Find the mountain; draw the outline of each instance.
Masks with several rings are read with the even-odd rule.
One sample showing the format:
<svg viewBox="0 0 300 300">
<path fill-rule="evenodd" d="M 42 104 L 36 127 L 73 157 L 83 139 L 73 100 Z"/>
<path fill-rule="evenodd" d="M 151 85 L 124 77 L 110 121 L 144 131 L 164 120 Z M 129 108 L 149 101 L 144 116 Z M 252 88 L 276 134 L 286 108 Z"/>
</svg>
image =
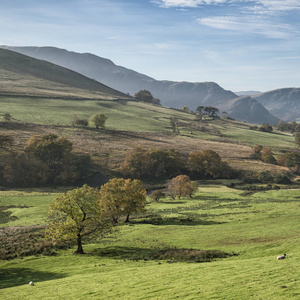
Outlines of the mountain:
<svg viewBox="0 0 300 300">
<path fill-rule="evenodd" d="M 240 91 L 238 92 L 234 92 L 236 95 L 241 96 L 250 96 L 262 93 L 259 91 Z"/>
<path fill-rule="evenodd" d="M 246 121 L 250 123 L 255 123 L 262 124 L 261 120 L 272 125 L 278 125 L 279 119 L 271 114 L 263 105 L 259 103 L 254 99 L 249 96 L 242 96 L 237 98 L 224 102 L 219 108 L 227 112 L 229 116 L 230 116 L 237 120 Z M 246 111 L 247 113 L 246 118 L 245 115 Z"/>
<path fill-rule="evenodd" d="M 0 79 L 1 81 L 0 92 L 8 94 L 24 93 L 32 95 L 33 94 L 37 95 L 46 93 L 50 95 L 60 94 L 71 95 L 85 94 L 87 91 L 101 98 L 105 97 L 108 98 L 128 98 L 128 96 L 122 93 L 78 73 L 54 64 L 27 56 L 8 50 L 0 48 Z"/>
<path fill-rule="evenodd" d="M 293 120 L 300 121 L 300 88 L 283 88 L 259 94 L 252 97 L 264 106 L 275 116 L 282 120 L 289 122 Z"/>
<path fill-rule="evenodd" d="M 215 106 L 219 108 L 225 108 L 231 112 L 230 117 L 238 116 L 237 120 L 252 122 L 253 118 L 249 114 L 249 110 L 237 111 L 237 109 L 242 109 L 245 107 L 252 107 L 252 111 L 262 111 L 258 114 L 260 118 L 255 118 L 258 123 L 267 122 L 271 117 L 267 111 L 257 102 L 249 98 L 242 100 L 243 105 L 236 105 L 230 108 L 230 103 L 237 103 L 228 100 L 239 98 L 231 91 L 225 90 L 216 83 L 212 82 L 197 82 L 195 83 L 189 82 L 159 81 L 147 76 L 129 69 L 116 65 L 110 60 L 87 53 L 82 54 L 53 47 L 18 47 L 0 46 L 3 48 L 18 52 L 32 57 L 48 61 L 85 75 L 115 89 L 132 95 L 142 89 L 146 89 L 150 91 L 154 97 L 161 100 L 162 105 L 177 108 L 187 105 L 190 109 L 195 111 L 199 105 L 210 106 Z M 246 101 L 250 101 L 247 106 Z"/>
</svg>

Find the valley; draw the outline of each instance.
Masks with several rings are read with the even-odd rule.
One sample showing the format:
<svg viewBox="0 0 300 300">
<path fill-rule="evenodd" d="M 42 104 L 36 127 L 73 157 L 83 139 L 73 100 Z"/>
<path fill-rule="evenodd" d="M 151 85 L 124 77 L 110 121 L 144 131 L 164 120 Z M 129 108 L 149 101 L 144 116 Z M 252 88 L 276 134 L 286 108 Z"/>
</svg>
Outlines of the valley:
<svg viewBox="0 0 300 300">
<path fill-rule="evenodd" d="M 300 195 L 299 176 L 296 169 L 266 162 L 253 157 L 255 145 L 270 148 L 275 158 L 290 152 L 299 153 L 293 133 L 279 130 L 274 126 L 271 132 L 260 131 L 255 124 L 226 118 L 199 118 L 195 112 L 188 112 L 175 108 L 143 102 L 78 73 L 43 61 L 0 49 L 0 136 L 12 137 L 12 145 L 0 148 L 1 162 L 1 172 L 9 170 L 6 163 L 15 158 L 27 156 L 25 150 L 33 136 L 56 136 L 66 138 L 72 145 L 74 155 L 87 155 L 91 160 L 88 175 L 72 186 L 60 182 L 28 186 L 9 185 L 0 175 L 0 294 L 3 299 L 217 299 L 297 299 L 300 293 L 299 258 L 299 199 Z M 172 178 L 151 176 L 143 179 L 146 195 L 145 211 L 132 214 L 128 223 L 123 214 L 112 232 L 101 239 L 84 240 L 83 244 L 86 254 L 74 254 L 75 246 L 74 242 L 53 245 L 43 234 L 49 222 L 48 215 L 50 203 L 60 195 L 88 183 L 98 188 L 110 179 L 123 176 L 120 166 L 131 151 L 139 148 L 148 150 L 155 149 L 166 151 L 174 149 L 186 160 L 191 152 L 208 149 L 216 152 L 225 163 L 237 172 L 230 178 L 201 177 L 191 173 L 193 181 L 197 186 L 192 195 L 179 198 L 168 194 L 167 181 Z M 95 113 L 103 113 L 107 118 L 104 128 L 96 129 L 90 119 Z M 263 180 L 265 174 L 285 176 L 290 179 L 290 183 Z M 164 191 L 165 197 L 156 201 L 149 196 L 154 189 Z M 87 120 L 87 126 L 74 126 L 74 119 Z M 277 255 L 288 254 L 285 260 L 276 260 Z M 171 120 L 176 120 L 177 132 L 173 129 Z M 20 166 L 24 174 L 30 170 Z M 34 286 L 29 285 L 30 280 L 34 282 Z"/>
</svg>

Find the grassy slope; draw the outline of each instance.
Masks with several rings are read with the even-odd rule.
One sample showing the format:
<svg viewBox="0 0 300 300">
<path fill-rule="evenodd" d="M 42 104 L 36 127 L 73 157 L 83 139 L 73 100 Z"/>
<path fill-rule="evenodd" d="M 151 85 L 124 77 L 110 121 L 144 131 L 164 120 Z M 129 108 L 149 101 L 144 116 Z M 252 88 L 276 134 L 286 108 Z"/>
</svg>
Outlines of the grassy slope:
<svg viewBox="0 0 300 300">
<path fill-rule="evenodd" d="M 56 298 L 67 299 L 107 299 L 111 298 L 128 299 L 282 299 L 297 299 L 300 293 L 298 268 L 300 264 L 297 258 L 300 254 L 299 248 L 300 234 L 298 223 L 299 217 L 299 190 L 286 190 L 262 192 L 246 197 L 239 191 L 211 184 L 200 186 L 199 192 L 192 200 L 184 199 L 175 202 L 168 199 L 161 203 L 148 203 L 148 213 L 157 213 L 164 217 L 165 222 L 160 225 L 146 224 L 137 220 L 135 225 L 124 225 L 112 236 L 99 244 L 86 245 L 85 249 L 90 254 L 81 256 L 73 255 L 71 249 L 54 257 L 30 257 L 1 263 L 0 293 L 4 299 L 51 299 Z M 168 247 L 206 249 L 217 249 L 240 254 L 237 256 L 208 263 L 170 263 L 166 261 L 144 260 L 131 260 L 130 257 L 140 257 L 154 250 Z M 34 195 L 19 197 L 20 204 L 29 203 L 33 206 L 38 206 L 40 217 L 32 216 L 32 224 L 46 216 L 46 205 L 49 201 L 49 196 L 42 194 L 39 202 L 34 201 Z M 8 204 L 16 195 L 0 192 L 0 202 Z M 194 220 L 189 223 L 182 224 L 177 220 L 192 216 Z M 276 256 L 285 252 L 288 259 L 277 262 Z M 33 288 L 27 284 L 32 279 L 36 284 Z M 19 214 L 21 223 L 26 214 Z M 15 225 L 15 221 L 5 225 Z"/>
<path fill-rule="evenodd" d="M 68 137 L 74 144 L 74 150 L 87 153 L 93 155 L 100 165 L 104 163 L 110 168 L 118 167 L 128 150 L 135 146 L 165 148 L 163 149 L 174 148 L 181 152 L 186 153 L 207 148 L 216 151 L 235 168 L 256 170 L 275 169 L 280 172 L 285 169 L 265 164 L 259 161 L 247 160 L 252 152 L 251 147 L 258 143 L 264 146 L 271 146 L 275 153 L 279 153 L 280 150 L 295 147 L 294 138 L 291 134 L 273 133 L 267 133 L 249 130 L 249 125 L 241 123 L 221 120 L 208 123 L 204 122 L 200 123 L 195 121 L 194 115 L 167 108 L 129 100 L 87 100 L 70 98 L 70 100 L 55 98 L 9 96 L 0 96 L 0 113 L 9 113 L 19 121 L 12 124 L 5 124 L 0 122 L 0 132 L 11 134 L 15 137 L 16 143 L 19 147 L 25 145 L 26 139 L 35 134 L 46 134 L 51 132 Z M 75 128 L 70 126 L 72 116 L 89 119 L 90 115 L 100 112 L 108 116 L 106 124 L 107 131 L 96 131 L 91 125 L 87 129 Z M 169 120 L 171 115 L 177 116 L 182 124 L 180 136 L 173 136 Z"/>
<path fill-rule="evenodd" d="M 54 133 L 67 136 L 74 144 L 74 151 L 90 153 L 99 165 L 106 168 L 116 168 L 124 158 L 125 153 L 134 146 L 168 148 L 174 148 L 184 153 L 207 148 L 217 151 L 221 156 L 235 168 L 255 170 L 275 169 L 280 172 L 285 169 L 247 159 L 252 151 L 251 147 L 258 143 L 264 146 L 271 146 L 276 154 L 283 150 L 295 147 L 294 138 L 291 134 L 274 133 L 270 134 L 249 130 L 249 124 L 228 121 L 196 122 L 194 115 L 175 110 L 134 101 L 130 98 L 123 100 L 127 96 L 83 76 L 52 64 L 9 51 L 0 49 L 0 78 L 3 83 L 0 88 L 0 115 L 9 112 L 14 119 L 13 125 L 0 123 L 0 133 L 12 134 L 16 141 L 15 145 L 21 149 L 29 137 L 35 134 L 41 134 Z M 91 127 L 84 129 L 78 129 L 70 127 L 70 120 L 75 115 L 79 118 L 89 119 L 91 115 L 99 112 L 104 113 L 108 118 L 105 132 L 97 131 Z M 170 117 L 176 115 L 181 123 L 180 129 L 181 133 L 179 137 L 171 136 Z"/>
<path fill-rule="evenodd" d="M 11 94 L 18 92 L 19 93 L 26 93 L 31 95 L 38 94 L 48 94 L 56 90 L 62 92 L 66 89 L 67 91 L 71 89 L 76 92 L 78 92 L 80 88 L 83 91 L 111 95 L 118 97 L 123 97 L 127 98 L 126 95 L 102 84 L 92 79 L 90 79 L 80 74 L 67 69 L 42 60 L 35 59 L 9 50 L 0 49 L 0 77 L 3 84 L 0 90 L 0 92 L 5 92 Z"/>
</svg>

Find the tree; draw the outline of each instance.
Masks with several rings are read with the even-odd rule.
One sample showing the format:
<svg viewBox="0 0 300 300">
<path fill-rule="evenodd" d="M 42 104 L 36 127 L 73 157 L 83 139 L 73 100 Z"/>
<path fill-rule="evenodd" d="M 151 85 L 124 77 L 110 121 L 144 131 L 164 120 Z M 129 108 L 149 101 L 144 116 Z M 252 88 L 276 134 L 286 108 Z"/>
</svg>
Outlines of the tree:
<svg viewBox="0 0 300 300">
<path fill-rule="evenodd" d="M 297 132 L 295 136 L 295 142 L 299 147 L 300 145 L 300 132 Z"/>
<path fill-rule="evenodd" d="M 123 212 L 126 217 L 126 221 L 124 222 L 129 222 L 129 216 L 132 214 L 145 212 L 146 211 L 145 207 L 146 203 L 146 191 L 143 186 L 143 183 L 139 180 L 133 180 L 127 179 L 124 184 L 124 188 L 126 195 L 125 199 L 122 200 L 124 201 L 123 208 Z"/>
<path fill-rule="evenodd" d="M 51 166 L 61 163 L 65 156 L 69 155 L 72 149 L 72 143 L 68 140 L 66 138 L 60 137 L 54 134 L 49 134 L 44 136 L 38 135 L 34 136 L 27 141 L 27 144 L 24 149 L 26 153 L 29 153 L 33 155 L 37 158 L 45 162 Z"/>
<path fill-rule="evenodd" d="M 298 165 L 300 165 L 300 154 L 299 154 L 295 152 L 286 152 L 288 153 L 280 154 L 277 158 L 277 163 L 278 165 L 285 166 L 290 168 L 295 167 Z"/>
<path fill-rule="evenodd" d="M 172 129 L 173 133 L 177 134 L 176 135 L 180 134 L 179 128 L 178 125 L 179 121 L 178 123 L 178 118 L 174 116 L 171 116 L 170 119 L 170 125 Z"/>
<path fill-rule="evenodd" d="M 219 111 L 219 109 L 215 107 L 211 106 L 206 106 L 208 107 L 204 107 L 203 112 L 207 115 L 212 118 L 216 117 Z"/>
<path fill-rule="evenodd" d="M 196 108 L 196 113 L 197 119 L 202 120 L 204 112 L 204 110 L 203 112 L 205 106 L 201 105 Z"/>
<path fill-rule="evenodd" d="M 264 146 L 258 144 L 254 146 L 253 149 L 255 152 L 256 153 L 260 153 L 262 151 L 263 147 Z"/>
<path fill-rule="evenodd" d="M 90 121 L 95 125 L 96 129 L 100 128 L 99 127 L 103 129 L 104 127 L 105 129 L 105 123 L 107 119 L 107 118 L 104 114 L 101 113 L 95 114 L 91 117 Z"/>
<path fill-rule="evenodd" d="M 169 178 L 178 174 L 182 168 L 182 162 L 181 157 L 179 153 L 173 149 L 166 150 L 156 149 L 151 149 L 147 150 L 140 148 L 136 148 L 129 152 L 126 156 L 124 162 L 120 165 L 120 170 L 124 175 L 129 176 L 133 178 L 138 178 L 157 177 L 168 176 Z"/>
<path fill-rule="evenodd" d="M 277 129 L 281 131 L 289 130 L 288 129 L 288 124 L 281 120 L 280 120 L 277 126 Z"/>
<path fill-rule="evenodd" d="M 98 191 L 91 187 L 84 185 L 83 187 L 68 191 L 67 193 L 59 194 L 50 204 L 50 209 L 49 213 L 50 223 L 46 230 L 46 237 L 54 241 L 54 242 L 66 240 L 76 240 L 77 248 L 75 253 L 83 254 L 84 252 L 82 246 L 82 239 L 88 237 L 102 237 L 111 231 L 112 225 L 107 213 L 99 200 L 99 196 Z"/>
<path fill-rule="evenodd" d="M 260 128 L 259 126 L 259 130 L 265 132 L 272 132 L 273 130 L 273 129 L 272 125 L 267 124 L 263 124 L 263 126 L 262 124 Z"/>
<path fill-rule="evenodd" d="M 33 158 L 39 160 L 48 166 L 48 178 L 47 183 L 62 184 L 74 184 L 79 179 L 86 175 L 87 172 L 90 165 L 90 157 L 87 155 L 74 154 L 71 152 L 73 147 L 72 143 L 67 139 L 63 137 L 58 137 L 56 134 L 40 135 L 34 136 L 27 141 L 27 144 L 24 149 L 26 156 L 25 158 L 29 161 L 34 161 Z"/>
<path fill-rule="evenodd" d="M 88 125 L 88 120 L 86 119 L 76 119 L 75 121 L 74 119 L 73 126 L 82 127 L 87 127 Z"/>
<path fill-rule="evenodd" d="M 34 186 L 41 186 L 46 184 L 48 180 L 49 176 L 49 167 L 43 161 L 39 160 L 34 157 L 30 155 L 26 155 L 26 153 L 22 153 L 14 157 L 10 158 L 9 163 L 6 164 L 4 168 L 3 173 L 6 183 L 11 186 L 23 187 Z"/>
<path fill-rule="evenodd" d="M 105 207 L 111 219 L 114 223 L 118 223 L 119 218 L 122 216 L 126 216 L 126 220 L 128 223 L 130 214 L 134 213 L 143 212 L 145 211 L 146 199 L 146 192 L 141 181 L 136 179 L 135 180 L 120 178 L 114 178 L 102 186 L 99 192 L 101 204 Z"/>
<path fill-rule="evenodd" d="M 155 190 L 148 196 L 152 199 L 157 202 L 159 202 L 160 199 L 165 197 L 165 195 L 162 191 L 158 190 Z"/>
<path fill-rule="evenodd" d="M 134 97 L 139 100 L 145 102 L 160 105 L 160 100 L 156 98 L 153 97 L 150 91 L 143 89 L 136 93 L 135 93 Z"/>
<path fill-rule="evenodd" d="M 199 152 L 198 151 L 194 151 L 189 154 L 188 163 L 189 170 L 196 174 L 200 175 L 201 177 L 210 176 L 216 178 L 221 177 L 225 178 L 229 178 L 233 175 L 233 170 L 229 167 L 227 163 L 222 160 L 218 153 L 212 150 L 208 149 L 204 149 Z"/>
<path fill-rule="evenodd" d="M 180 110 L 184 111 L 185 112 L 190 112 L 189 108 L 187 107 L 189 106 L 183 106 Z"/>
<path fill-rule="evenodd" d="M 192 182 L 189 177 L 190 176 L 184 175 L 180 175 L 172 179 L 168 186 L 168 190 L 171 197 L 175 198 L 176 196 L 180 199 L 183 196 L 191 196 L 193 192 L 194 192 L 196 187 Z"/>
<path fill-rule="evenodd" d="M 267 156 L 273 156 L 273 153 L 270 147 L 266 147 L 262 149 L 261 152 L 261 157 L 263 161 L 264 159 L 264 157 Z"/>
</svg>

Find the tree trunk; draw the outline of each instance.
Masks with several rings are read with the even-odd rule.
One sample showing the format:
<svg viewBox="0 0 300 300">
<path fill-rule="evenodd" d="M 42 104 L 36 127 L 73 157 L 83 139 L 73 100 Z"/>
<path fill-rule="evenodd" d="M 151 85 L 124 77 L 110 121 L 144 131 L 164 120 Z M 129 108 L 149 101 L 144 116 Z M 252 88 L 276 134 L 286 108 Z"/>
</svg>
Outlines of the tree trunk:
<svg viewBox="0 0 300 300">
<path fill-rule="evenodd" d="M 129 214 L 128 214 L 126 219 L 125 222 L 125 223 L 130 222 L 129 219 Z"/>
<path fill-rule="evenodd" d="M 80 254 L 84 254 L 84 252 L 82 246 L 82 239 L 81 235 L 77 235 L 77 249 L 74 253 Z"/>
</svg>

